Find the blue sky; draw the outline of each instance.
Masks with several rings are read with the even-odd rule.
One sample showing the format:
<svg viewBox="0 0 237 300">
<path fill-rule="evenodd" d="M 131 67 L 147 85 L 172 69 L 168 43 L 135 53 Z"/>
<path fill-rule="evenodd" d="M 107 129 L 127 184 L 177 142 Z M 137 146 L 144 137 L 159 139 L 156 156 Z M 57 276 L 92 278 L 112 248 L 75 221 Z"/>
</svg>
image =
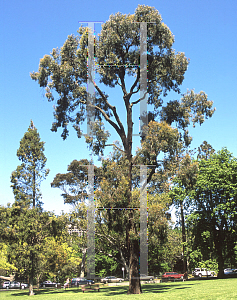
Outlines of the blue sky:
<svg viewBox="0 0 237 300">
<path fill-rule="evenodd" d="M 72 160 L 88 157 L 88 151 L 83 139 L 77 139 L 75 132 L 71 131 L 69 138 L 64 142 L 60 136 L 60 131 L 54 134 L 50 130 L 53 119 L 53 112 L 52 103 L 48 103 L 44 95 L 44 90 L 39 87 L 37 83 L 31 80 L 29 73 L 38 69 L 39 59 L 56 47 L 61 47 L 69 34 L 76 33 L 79 26 L 79 21 L 106 21 L 112 13 L 120 12 L 126 14 L 134 12 L 138 4 L 143 4 L 153 6 L 160 12 L 164 22 L 175 36 L 174 50 L 184 52 L 191 60 L 181 89 L 183 93 L 194 88 L 196 92 L 205 91 L 214 103 L 216 111 L 213 117 L 194 129 L 190 128 L 190 132 L 193 137 L 192 148 L 197 147 L 206 139 L 216 150 L 226 147 L 237 157 L 237 142 L 236 133 L 237 123 L 236 110 L 237 106 L 236 75 L 237 60 L 236 56 L 237 42 L 237 21 L 236 17 L 237 5 L 236 0 L 195 0 L 127 1 L 79 1 L 71 0 L 65 1 L 59 0 L 55 1 L 47 0 L 36 1 L 2 0 L 0 10 L 0 64 L 1 68 L 0 73 L 1 98 L 0 103 L 0 180 L 1 184 L 0 195 L 0 206 L 14 201 L 10 183 L 10 174 L 20 163 L 16 155 L 20 140 L 27 130 L 32 119 L 40 134 L 41 138 L 45 143 L 45 153 L 48 160 L 47 167 L 51 170 L 47 179 L 41 185 L 42 189 L 44 208 L 58 213 L 62 210 L 68 211 L 70 205 L 64 205 L 59 190 L 50 188 L 50 184 L 56 174 L 66 172 L 67 166 Z"/>
</svg>

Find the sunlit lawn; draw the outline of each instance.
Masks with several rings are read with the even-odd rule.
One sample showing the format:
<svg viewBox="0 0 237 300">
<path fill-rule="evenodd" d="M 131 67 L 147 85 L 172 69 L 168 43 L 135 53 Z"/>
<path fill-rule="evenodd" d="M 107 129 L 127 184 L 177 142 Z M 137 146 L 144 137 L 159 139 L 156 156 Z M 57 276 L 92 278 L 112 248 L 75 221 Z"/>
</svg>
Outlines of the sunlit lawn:
<svg viewBox="0 0 237 300">
<path fill-rule="evenodd" d="M 48 300 L 79 299 L 119 299 L 163 299 L 167 300 L 180 299 L 211 299 L 215 300 L 222 299 L 237 299 L 237 278 L 232 278 L 228 279 L 197 280 L 194 281 L 176 282 L 150 284 L 142 285 L 143 294 L 139 295 L 127 295 L 126 293 L 128 288 L 127 286 L 107 287 L 102 287 L 99 292 L 95 291 L 88 291 L 83 294 L 80 288 L 70 289 L 64 291 L 63 289 L 59 290 L 55 289 L 41 290 L 39 292 L 35 291 L 35 295 L 32 299 L 39 300 Z M 0 300 L 19 300 L 28 298 L 28 290 L 19 291 L 21 290 L 9 291 L 0 291 Z"/>
</svg>

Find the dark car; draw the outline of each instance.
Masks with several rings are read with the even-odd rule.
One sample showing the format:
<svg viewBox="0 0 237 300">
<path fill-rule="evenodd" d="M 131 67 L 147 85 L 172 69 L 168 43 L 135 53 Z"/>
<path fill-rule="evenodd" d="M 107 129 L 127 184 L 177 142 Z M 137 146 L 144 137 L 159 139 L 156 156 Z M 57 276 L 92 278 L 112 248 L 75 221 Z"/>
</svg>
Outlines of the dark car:
<svg viewBox="0 0 237 300">
<path fill-rule="evenodd" d="M 87 285 L 89 285 L 94 284 L 94 280 L 86 279 L 87 278 L 82 278 L 78 277 L 80 278 L 72 278 L 71 282 L 71 286 Z"/>
<path fill-rule="evenodd" d="M 57 287 L 57 283 L 56 283 L 49 281 L 43 281 L 45 282 L 41 283 L 41 287 L 45 287 L 43 288 L 48 287 Z"/>
</svg>

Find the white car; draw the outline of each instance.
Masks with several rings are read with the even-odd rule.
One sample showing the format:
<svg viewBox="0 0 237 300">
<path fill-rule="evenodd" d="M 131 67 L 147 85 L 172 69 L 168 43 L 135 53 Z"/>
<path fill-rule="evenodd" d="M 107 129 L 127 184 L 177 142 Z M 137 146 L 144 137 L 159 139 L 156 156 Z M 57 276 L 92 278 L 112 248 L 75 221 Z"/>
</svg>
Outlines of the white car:
<svg viewBox="0 0 237 300">
<path fill-rule="evenodd" d="M 9 289 L 10 281 L 7 281 L 3 282 L 3 283 L 2 287 L 8 289 Z"/>
<path fill-rule="evenodd" d="M 140 274 L 140 280 L 145 280 L 146 281 L 150 280 L 150 281 L 154 280 L 154 276 L 150 276 L 145 274 Z"/>
<path fill-rule="evenodd" d="M 104 283 L 117 282 L 121 282 L 125 280 L 122 278 L 118 278 L 114 276 L 108 276 L 106 277 L 101 279 L 101 282 Z"/>
<path fill-rule="evenodd" d="M 216 272 L 208 270 L 205 268 L 195 268 L 195 269 L 192 273 L 194 277 L 200 277 L 200 278 L 204 276 L 208 276 L 206 277 L 210 276 L 212 277 L 216 274 L 214 273 Z"/>
<path fill-rule="evenodd" d="M 28 287 L 28 284 L 22 283 L 15 281 L 11 282 L 10 283 L 9 288 L 19 288 L 24 289 Z"/>
<path fill-rule="evenodd" d="M 15 288 L 19 288 L 24 289 L 28 287 L 28 284 L 22 283 L 16 281 L 10 282 L 11 281 L 7 281 L 3 283 L 3 288 L 9 289 L 10 288 L 14 289 Z"/>
</svg>

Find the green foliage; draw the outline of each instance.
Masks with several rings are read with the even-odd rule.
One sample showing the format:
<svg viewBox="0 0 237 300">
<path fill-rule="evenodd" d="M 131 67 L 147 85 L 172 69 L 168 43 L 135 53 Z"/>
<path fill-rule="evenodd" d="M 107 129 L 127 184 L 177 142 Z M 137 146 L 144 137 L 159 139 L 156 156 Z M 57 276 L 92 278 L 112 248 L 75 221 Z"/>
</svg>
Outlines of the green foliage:
<svg viewBox="0 0 237 300">
<path fill-rule="evenodd" d="M 101 253 L 97 253 L 95 257 L 96 272 L 96 276 L 101 277 L 109 276 L 110 275 L 116 275 L 120 277 L 122 272 L 118 262 L 112 257 L 112 254 L 107 253 L 105 254 Z"/>
<path fill-rule="evenodd" d="M 215 154 L 210 155 L 209 159 L 204 159 L 199 162 L 199 172 L 193 195 L 193 204 L 196 211 L 193 212 L 193 232 L 195 236 L 195 246 L 199 245 L 203 255 L 203 259 L 207 260 L 210 253 L 217 259 L 219 271 L 219 276 L 223 276 L 223 270 L 225 262 L 235 263 L 235 259 L 234 251 L 236 236 L 237 212 L 237 159 L 225 148 L 224 148 Z"/>
<path fill-rule="evenodd" d="M 88 167 L 86 167 L 92 163 L 86 159 L 81 159 L 80 161 L 74 160 L 71 162 L 67 169 L 68 172 L 64 174 L 58 173 L 51 184 L 51 187 L 56 188 L 60 188 L 64 193 L 60 195 L 64 198 L 64 203 L 75 204 L 85 201 L 86 197 L 88 197 L 87 187 L 88 181 Z M 95 176 L 95 184 L 98 185 L 99 176 L 99 169 L 95 166 L 94 170 Z"/>
<path fill-rule="evenodd" d="M 173 271 L 176 264 L 181 258 L 182 254 L 182 236 L 180 230 L 176 229 L 172 229 L 168 226 L 167 221 L 158 227 L 159 231 L 155 235 L 151 234 L 149 238 L 149 272 L 152 274 L 156 274 L 158 275 L 165 272 Z"/>
<path fill-rule="evenodd" d="M 214 259 L 210 259 L 208 260 L 199 262 L 198 265 L 199 268 L 206 268 L 207 270 L 214 271 L 217 273 L 218 273 L 218 264 L 216 260 Z"/>
<path fill-rule="evenodd" d="M 79 250 L 78 252 L 70 246 L 67 242 L 62 239 L 64 238 L 59 238 L 55 239 L 54 237 L 50 236 L 45 238 L 43 248 L 40 254 L 40 261 L 45 265 L 41 265 L 41 269 L 43 272 L 42 276 L 47 279 L 49 278 L 55 281 L 59 276 L 63 282 L 66 277 L 73 277 L 77 275 L 80 270 L 81 258 L 79 255 Z"/>
<path fill-rule="evenodd" d="M 21 203 L 16 202 L 10 207 L 1 209 L 0 217 L 6 219 L 4 226 L 2 226 L 2 232 L 1 237 L 5 244 L 1 244 L 2 253 L 1 266 L 6 270 L 14 270 L 19 278 L 27 278 L 32 275 L 32 270 L 37 281 L 49 279 L 54 280 L 59 277 L 63 282 L 67 276 L 78 276 L 80 269 L 81 260 L 80 253 L 80 249 L 72 245 L 68 240 L 67 226 L 68 220 L 64 215 L 56 217 L 53 213 L 42 211 L 38 208 L 30 209 L 26 207 L 22 207 Z"/>
<path fill-rule="evenodd" d="M 195 268 L 199 266 L 199 262 L 203 261 L 202 260 L 202 256 L 203 257 L 202 253 L 200 249 L 194 249 L 196 250 L 191 250 L 189 253 L 189 270 L 193 271 Z"/>
<path fill-rule="evenodd" d="M 13 265 L 15 264 L 10 264 L 8 261 L 8 255 L 7 255 L 9 250 L 8 249 L 8 245 L 3 243 L 0 243 L 0 270 L 10 271 L 13 270 L 17 270 L 17 268 Z"/>
<path fill-rule="evenodd" d="M 172 188 L 169 193 L 170 196 L 174 202 L 174 204 L 178 207 L 182 204 L 186 205 L 188 207 L 190 203 L 189 198 L 192 192 L 194 186 L 196 182 L 198 173 L 198 163 L 193 160 L 190 154 L 191 153 L 186 152 L 182 157 L 181 155 L 181 161 L 180 159 L 178 169 L 175 175 L 172 179 Z"/>
<path fill-rule="evenodd" d="M 5 233 L 5 237 L 7 240 L 9 247 L 8 258 L 10 263 L 14 263 L 17 268 L 18 273 L 22 276 L 30 275 L 32 271 L 35 267 L 36 261 L 34 261 L 34 265 L 32 265 L 32 255 L 37 256 L 37 253 L 40 251 L 42 242 L 41 241 L 44 231 L 45 222 L 47 225 L 47 217 L 45 213 L 39 214 L 39 210 L 35 208 L 36 209 L 21 208 L 18 203 L 14 203 L 12 207 L 8 209 L 8 216 L 7 227 Z"/>
</svg>

